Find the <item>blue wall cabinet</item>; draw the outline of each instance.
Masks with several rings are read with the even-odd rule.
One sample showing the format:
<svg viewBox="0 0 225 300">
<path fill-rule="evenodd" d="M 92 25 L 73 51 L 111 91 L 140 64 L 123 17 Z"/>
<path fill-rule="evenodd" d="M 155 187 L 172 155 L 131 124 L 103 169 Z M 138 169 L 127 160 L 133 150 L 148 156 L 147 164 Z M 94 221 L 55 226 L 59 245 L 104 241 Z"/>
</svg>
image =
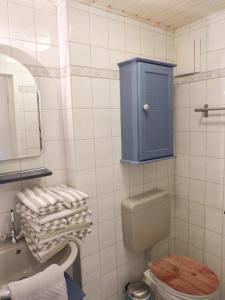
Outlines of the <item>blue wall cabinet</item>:
<svg viewBox="0 0 225 300">
<path fill-rule="evenodd" d="M 121 128 L 122 150 L 122 161 L 137 164 L 146 163 L 157 160 L 168 159 L 173 157 L 173 107 L 172 103 L 173 97 L 173 67 L 176 65 L 138 58 L 128 60 L 119 64 L 120 70 L 120 85 L 121 107 Z"/>
</svg>

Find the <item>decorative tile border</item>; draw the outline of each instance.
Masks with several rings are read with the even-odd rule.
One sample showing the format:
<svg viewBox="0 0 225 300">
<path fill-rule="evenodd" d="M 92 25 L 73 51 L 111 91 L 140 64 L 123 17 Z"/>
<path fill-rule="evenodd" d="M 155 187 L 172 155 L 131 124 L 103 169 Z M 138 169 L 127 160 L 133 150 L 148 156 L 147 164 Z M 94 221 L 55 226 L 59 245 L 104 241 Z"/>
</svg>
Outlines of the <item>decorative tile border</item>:
<svg viewBox="0 0 225 300">
<path fill-rule="evenodd" d="M 31 72 L 34 77 L 43 77 L 58 78 L 68 76 L 76 76 L 87 77 L 100 78 L 115 79 L 119 79 L 119 71 L 114 70 L 110 69 L 103 69 L 90 67 L 71 65 L 72 66 L 67 66 L 63 68 L 48 68 L 40 66 L 30 65 L 26 65 L 26 66 L 30 72 Z"/>
<path fill-rule="evenodd" d="M 225 69 L 220 69 L 216 70 L 210 71 L 198 73 L 196 74 L 179 77 L 175 77 L 174 79 L 174 83 L 175 85 L 192 82 L 205 80 L 222 77 L 225 77 Z"/>
<path fill-rule="evenodd" d="M 73 76 L 80 76 L 93 77 L 102 78 L 115 79 L 119 79 L 119 72 L 114 70 L 108 69 L 100 69 L 91 67 L 75 66 L 71 66 L 70 69 L 70 74 Z"/>
<path fill-rule="evenodd" d="M 119 71 L 108 69 L 104 69 L 89 67 L 72 65 L 66 67 L 61 70 L 61 76 L 63 77 L 68 76 L 72 76 L 89 77 L 96 78 L 115 79 L 119 79 Z"/>
<path fill-rule="evenodd" d="M 26 66 L 32 74 L 33 76 L 38 77 L 47 77 L 56 78 L 60 78 L 60 69 L 58 68 L 48 68 L 41 66 L 30 65 L 26 65 Z"/>
<path fill-rule="evenodd" d="M 110 69 L 104 69 L 91 67 L 81 66 L 75 65 L 67 66 L 61 69 L 59 68 L 48 68 L 40 66 L 30 65 L 25 65 L 35 77 L 43 77 L 58 78 L 68 76 L 76 76 L 87 77 L 98 78 L 115 79 L 119 80 L 119 71 Z M 225 77 L 225 68 L 211 71 L 203 72 L 185 76 L 179 77 L 174 77 L 174 83 L 175 85 L 192 82 L 205 80 L 222 77 Z"/>
</svg>

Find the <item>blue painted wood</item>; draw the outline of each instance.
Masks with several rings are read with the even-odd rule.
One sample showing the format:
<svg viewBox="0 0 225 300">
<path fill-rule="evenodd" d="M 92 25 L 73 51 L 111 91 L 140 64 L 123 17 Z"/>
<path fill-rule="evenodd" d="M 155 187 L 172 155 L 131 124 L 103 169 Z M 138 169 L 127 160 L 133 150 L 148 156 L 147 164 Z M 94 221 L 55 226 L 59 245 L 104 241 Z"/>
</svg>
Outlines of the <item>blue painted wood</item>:
<svg viewBox="0 0 225 300">
<path fill-rule="evenodd" d="M 137 64 L 135 63 L 133 64 L 127 64 L 123 66 L 120 70 L 120 78 L 121 86 L 120 84 L 121 104 L 121 117 L 122 123 L 121 121 L 122 149 L 122 158 L 133 161 L 139 161 L 139 154 L 138 131 L 138 100 L 137 96 L 138 90 L 138 75 Z"/>
<path fill-rule="evenodd" d="M 119 68 L 120 67 L 126 64 L 128 64 L 140 62 L 148 63 L 156 65 L 172 67 L 175 67 L 176 65 L 177 64 L 173 64 L 165 62 L 153 60 L 142 58 L 137 57 L 135 58 L 134 58 L 118 63 Z"/>
<path fill-rule="evenodd" d="M 170 67 L 163 66 L 146 63 L 139 63 L 138 66 L 139 79 L 138 88 L 138 95 L 139 103 L 138 107 L 139 111 L 139 160 L 146 160 L 173 155 L 173 123 L 172 114 L 173 116 L 172 107 L 172 68 Z M 145 104 L 149 104 L 149 110 L 145 111 L 143 108 Z"/>
<path fill-rule="evenodd" d="M 122 164 L 123 163 L 136 164 L 136 165 L 145 164 L 153 163 L 159 161 L 163 160 L 167 160 L 176 158 L 176 156 L 174 155 L 170 156 L 167 156 L 153 159 L 141 161 L 134 161 L 123 159 L 120 160 Z"/>
<path fill-rule="evenodd" d="M 121 131 L 122 153 L 122 162 L 127 162 L 136 164 L 148 162 L 152 160 L 170 159 L 173 155 L 173 115 L 172 106 L 173 84 L 173 64 L 169 64 L 162 62 L 155 61 L 138 58 L 119 63 L 120 69 L 120 82 L 121 104 Z M 143 104 L 149 104 L 150 109 L 147 113 L 143 109 Z"/>
</svg>

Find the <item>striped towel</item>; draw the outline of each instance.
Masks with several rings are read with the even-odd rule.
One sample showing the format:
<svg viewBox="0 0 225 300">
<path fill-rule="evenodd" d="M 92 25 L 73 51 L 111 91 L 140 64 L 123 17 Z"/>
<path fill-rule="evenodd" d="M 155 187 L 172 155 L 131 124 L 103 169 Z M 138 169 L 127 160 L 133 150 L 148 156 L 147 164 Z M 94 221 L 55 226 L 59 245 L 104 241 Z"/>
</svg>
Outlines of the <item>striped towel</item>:
<svg viewBox="0 0 225 300">
<path fill-rule="evenodd" d="M 50 222 L 64 218 L 75 217 L 75 216 L 79 217 L 81 215 L 86 215 L 89 210 L 88 205 L 85 201 L 81 207 L 69 209 L 64 209 L 60 211 L 46 215 L 42 216 L 40 216 L 37 214 L 33 213 L 23 205 L 22 206 L 19 202 L 16 206 L 16 210 L 19 215 L 25 219 L 30 220 L 34 222 L 39 225 L 43 225 Z"/>
<path fill-rule="evenodd" d="M 42 215 L 51 213 L 58 210 L 62 205 L 66 208 L 78 207 L 82 202 L 89 197 L 84 193 L 64 185 L 48 188 L 44 188 L 36 187 L 32 189 L 26 189 L 22 191 L 17 193 L 17 196 L 20 202 L 34 213 Z"/>
<path fill-rule="evenodd" d="M 28 223 L 23 220 L 21 220 L 21 229 L 27 231 L 33 239 L 35 243 L 40 245 L 58 238 L 64 237 L 68 235 L 73 233 L 76 237 L 76 233 L 81 231 L 82 230 L 87 228 L 89 229 L 92 224 L 88 217 L 83 223 L 68 225 L 63 228 L 59 228 L 54 231 L 48 231 L 40 233 L 37 233 Z"/>
<path fill-rule="evenodd" d="M 64 228 L 70 225 L 78 224 L 90 221 L 89 216 L 91 216 L 91 212 L 88 208 L 87 210 L 70 217 L 58 219 L 50 222 L 44 223 L 43 225 L 39 225 L 32 221 L 33 220 L 27 220 L 26 218 L 26 223 L 29 224 L 34 231 L 40 234 L 46 232 L 50 233 L 53 232 L 58 229 Z"/>
<path fill-rule="evenodd" d="M 26 189 L 17 194 L 19 201 L 16 206 L 16 210 L 21 218 L 20 221 L 21 229 L 20 236 L 24 237 L 33 256 L 40 262 L 44 262 L 60 251 L 70 240 L 74 240 L 79 245 L 84 237 L 91 232 L 91 227 L 92 223 L 90 219 L 91 212 L 87 203 L 88 196 L 84 193 L 64 185 L 60 185 L 55 187 L 45 188 L 35 187 L 31 189 Z"/>
<path fill-rule="evenodd" d="M 21 225 L 21 231 L 20 235 L 25 237 L 25 239 L 30 250 L 33 255 L 38 261 L 42 263 L 46 261 L 63 249 L 68 243 L 70 240 L 75 241 L 78 245 L 80 244 L 79 240 L 82 240 L 85 236 L 91 232 L 91 231 L 90 227 L 77 229 L 76 232 L 72 231 L 68 232 L 65 234 L 61 234 L 61 236 L 57 236 L 54 238 L 47 238 L 44 240 L 40 242 L 38 237 L 34 236 L 29 227 L 25 225 L 25 226 Z"/>
</svg>

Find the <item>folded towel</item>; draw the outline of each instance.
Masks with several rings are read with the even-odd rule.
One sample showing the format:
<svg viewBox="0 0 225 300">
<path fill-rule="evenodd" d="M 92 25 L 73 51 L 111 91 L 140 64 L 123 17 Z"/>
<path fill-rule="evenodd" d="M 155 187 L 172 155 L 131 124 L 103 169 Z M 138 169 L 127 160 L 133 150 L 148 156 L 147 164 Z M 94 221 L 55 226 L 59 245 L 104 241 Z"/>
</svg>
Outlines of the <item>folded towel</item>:
<svg viewBox="0 0 225 300">
<path fill-rule="evenodd" d="M 41 233 L 37 233 L 27 222 L 22 219 L 21 222 L 21 228 L 20 237 L 24 237 L 27 243 L 28 247 L 33 255 L 38 261 L 42 263 L 46 261 L 64 248 L 66 244 L 70 241 L 75 241 L 79 245 L 81 240 L 88 234 L 91 232 L 91 223 L 88 217 L 86 221 L 79 224 L 76 223 L 54 231 L 45 232 Z"/>
<path fill-rule="evenodd" d="M 31 236 L 28 231 L 27 231 L 23 229 L 22 233 L 24 233 L 24 236 L 28 246 L 30 250 L 33 255 L 40 263 L 44 263 L 45 262 L 55 255 L 65 247 L 70 241 L 74 241 L 78 246 L 79 247 L 83 238 L 89 233 L 90 233 L 90 228 L 78 231 L 77 231 L 75 235 L 73 232 L 62 237 L 47 241 L 48 242 L 36 244 L 36 241 Z"/>
<path fill-rule="evenodd" d="M 19 202 L 16 206 L 16 210 L 19 215 L 28 220 L 33 220 L 36 224 L 43 225 L 50 222 L 64 218 L 81 214 L 87 214 L 90 212 L 88 208 L 88 206 L 86 200 L 79 206 L 81 207 L 76 207 L 69 209 L 64 209 L 57 212 L 42 216 L 38 216 L 40 215 L 34 213 L 23 205 L 22 206 Z"/>
<path fill-rule="evenodd" d="M 37 194 L 38 197 L 44 198 L 43 199 L 45 203 L 44 207 L 46 206 L 55 205 L 58 199 L 52 195 L 48 192 L 48 189 L 45 189 L 36 187 L 32 190 Z"/>
<path fill-rule="evenodd" d="M 90 212 L 87 201 L 88 196 L 84 193 L 64 185 L 54 187 L 46 188 L 35 187 L 31 189 L 26 189 L 17 194 L 19 201 L 16 206 L 17 212 L 20 216 L 21 231 L 19 236 L 24 237 L 32 254 L 36 257 L 39 262 L 44 262 L 60 251 L 71 240 L 75 241 L 78 245 L 86 235 L 90 233 L 92 223 L 90 219 L 91 212 Z"/>
<path fill-rule="evenodd" d="M 39 299 L 48 300 L 68 300 L 67 291 L 67 287 L 63 272 L 58 265 L 52 265 L 45 270 L 29 278 L 14 282 L 8 284 L 9 289 L 12 300 L 41 300 Z"/>
<path fill-rule="evenodd" d="M 32 189 L 26 189 L 22 191 L 17 193 L 18 198 L 21 203 L 33 212 L 42 215 L 50 213 L 55 212 L 58 204 L 62 205 L 67 208 L 79 207 L 81 202 L 89 197 L 84 193 L 68 187 L 64 185 L 59 186 L 48 188 L 44 188 L 36 187 Z"/>
<path fill-rule="evenodd" d="M 78 206 L 81 201 L 86 199 L 89 197 L 84 193 L 80 192 L 76 190 L 63 185 L 59 186 L 57 186 L 55 187 L 49 188 L 49 191 L 56 196 L 61 198 L 63 199 L 63 203 L 65 207 L 70 208 L 74 206 Z"/>
<path fill-rule="evenodd" d="M 90 228 L 92 224 L 88 218 L 86 222 L 71 224 L 73 225 L 69 225 L 63 228 L 61 228 L 51 232 L 44 232 L 40 234 L 40 233 L 35 232 L 31 226 L 22 220 L 21 221 L 21 229 L 24 230 L 29 233 L 32 238 L 35 242 L 35 243 L 40 245 L 41 244 L 48 242 L 57 238 L 65 237 L 73 232 L 75 236 L 76 234 L 76 233 L 81 231 L 87 228 L 88 229 Z"/>
<path fill-rule="evenodd" d="M 42 224 L 41 225 L 36 223 L 32 220 L 25 219 L 27 221 L 25 221 L 32 229 L 34 231 L 38 234 L 46 233 L 50 233 L 55 231 L 69 226 L 70 225 L 78 224 L 88 222 L 90 221 L 89 216 L 91 215 L 91 211 L 89 210 L 87 210 L 87 211 L 76 214 L 73 216 L 59 219 Z M 24 218 L 22 219 L 23 221 L 24 219 Z"/>
<path fill-rule="evenodd" d="M 62 250 L 68 243 L 68 239 L 63 238 L 59 239 L 57 239 L 46 245 L 38 246 L 30 239 L 29 234 L 26 234 L 25 237 L 26 242 L 33 256 L 41 263 L 43 263 L 47 261 L 52 257 Z M 75 240 L 75 236 L 72 240 L 78 244 L 76 238 Z"/>
<path fill-rule="evenodd" d="M 25 218 L 27 224 L 29 226 L 38 234 L 40 234 L 44 232 L 52 232 L 56 230 L 56 229 L 60 229 L 66 227 L 68 224 L 67 218 L 63 218 L 48 222 L 42 225 L 40 225 L 31 220 L 29 220 Z M 23 221 L 24 219 L 24 218 L 22 219 Z"/>
<path fill-rule="evenodd" d="M 78 194 L 80 195 L 82 199 L 87 199 L 88 197 L 89 196 L 85 193 L 81 191 L 79 191 L 73 188 L 63 185 L 59 186 L 62 187 L 62 188 L 67 190 L 68 191 L 73 192 L 71 193 L 76 195 L 75 196 Z"/>
</svg>

